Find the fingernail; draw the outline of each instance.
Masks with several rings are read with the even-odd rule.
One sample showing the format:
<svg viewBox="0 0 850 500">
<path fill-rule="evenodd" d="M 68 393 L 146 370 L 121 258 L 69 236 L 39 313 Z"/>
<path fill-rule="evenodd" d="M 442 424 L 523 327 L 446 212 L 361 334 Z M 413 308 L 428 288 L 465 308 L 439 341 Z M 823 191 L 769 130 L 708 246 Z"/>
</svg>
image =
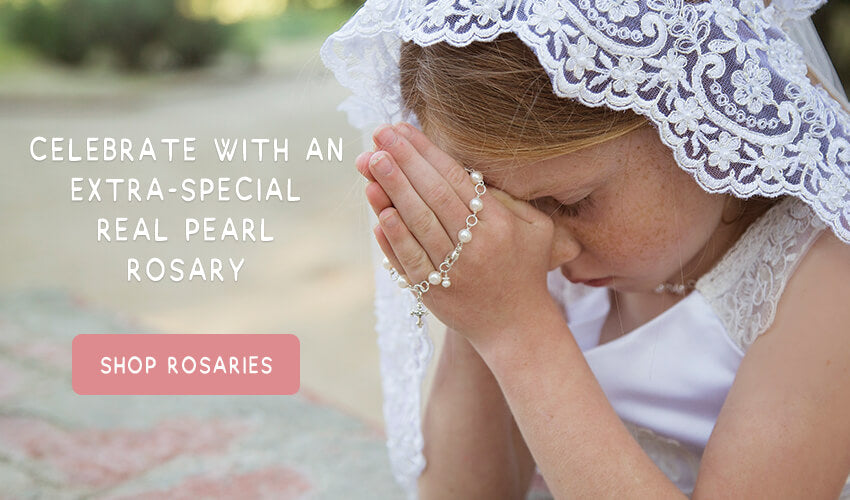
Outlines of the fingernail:
<svg viewBox="0 0 850 500">
<path fill-rule="evenodd" d="M 374 171 L 381 175 L 388 176 L 392 171 L 392 166 L 387 158 L 385 154 L 379 152 L 372 156 L 370 160 L 370 165 L 373 167 Z"/>
<path fill-rule="evenodd" d="M 383 126 L 376 134 L 376 138 L 379 143 L 383 147 L 389 147 L 393 145 L 397 139 L 395 131 L 389 126 Z"/>
</svg>

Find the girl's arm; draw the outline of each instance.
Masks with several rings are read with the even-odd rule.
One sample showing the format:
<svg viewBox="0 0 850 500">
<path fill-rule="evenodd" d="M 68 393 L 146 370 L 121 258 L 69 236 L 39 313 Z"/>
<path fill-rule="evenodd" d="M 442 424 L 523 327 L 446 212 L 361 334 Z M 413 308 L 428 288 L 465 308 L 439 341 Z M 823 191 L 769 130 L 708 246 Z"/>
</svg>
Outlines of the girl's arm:
<svg viewBox="0 0 850 500">
<path fill-rule="evenodd" d="M 473 343 L 495 376 L 538 466 L 555 498 L 611 498 L 650 499 L 683 498 L 682 494 L 655 465 L 629 433 L 607 400 L 557 309 L 557 305 L 551 299 L 548 311 L 536 315 L 536 320 L 503 332 L 499 336 L 485 337 Z"/>
<path fill-rule="evenodd" d="M 740 367 L 704 453 L 694 498 L 736 497 L 743 498 L 836 498 L 850 471 L 850 246 L 841 242 L 828 228 L 811 247 L 784 290 L 772 326 L 751 345 Z"/>
<path fill-rule="evenodd" d="M 850 271 L 850 248 L 828 231 L 812 247 L 783 294 L 773 326 L 752 345 L 740 367 L 703 456 L 693 498 L 836 498 L 850 472 Z M 514 329 L 498 337 L 482 337 L 479 342 L 473 342 L 496 377 L 539 467 L 556 498 L 673 498 L 682 496 L 631 438 L 603 394 L 566 326 L 554 311 L 524 329 Z M 535 343 L 529 344 L 523 340 L 534 333 Z"/>
<path fill-rule="evenodd" d="M 464 337 L 449 329 L 446 336 L 426 410 L 423 426 L 427 466 L 419 480 L 419 494 L 423 500 L 453 498 L 473 499 L 524 498 L 534 469 L 534 462 L 520 434 L 495 378 L 478 354 Z"/>
</svg>

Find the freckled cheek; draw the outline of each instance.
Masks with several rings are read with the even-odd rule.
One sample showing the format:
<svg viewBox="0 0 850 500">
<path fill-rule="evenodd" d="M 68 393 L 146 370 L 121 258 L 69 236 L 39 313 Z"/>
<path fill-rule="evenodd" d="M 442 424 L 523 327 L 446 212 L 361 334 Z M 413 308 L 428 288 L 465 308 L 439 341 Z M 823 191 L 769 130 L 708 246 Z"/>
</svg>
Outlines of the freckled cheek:
<svg viewBox="0 0 850 500">
<path fill-rule="evenodd" d="M 635 206 L 633 210 L 621 210 L 608 214 L 596 222 L 576 230 L 584 251 L 592 255 L 598 261 L 610 267 L 612 272 L 622 270 L 623 272 L 654 268 L 660 264 L 659 257 L 671 248 L 675 247 L 677 240 L 680 236 L 672 225 L 664 217 L 663 212 L 647 206 Z"/>
</svg>

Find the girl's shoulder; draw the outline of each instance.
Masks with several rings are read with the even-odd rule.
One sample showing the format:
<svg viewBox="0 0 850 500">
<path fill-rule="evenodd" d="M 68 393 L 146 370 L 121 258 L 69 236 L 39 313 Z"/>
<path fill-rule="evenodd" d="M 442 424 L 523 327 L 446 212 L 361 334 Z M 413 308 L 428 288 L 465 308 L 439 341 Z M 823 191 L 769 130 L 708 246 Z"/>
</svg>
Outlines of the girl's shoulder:
<svg viewBox="0 0 850 500">
<path fill-rule="evenodd" d="M 812 319 L 810 327 L 804 328 L 814 335 L 818 333 L 812 330 L 831 329 L 843 336 L 850 345 L 850 277 L 850 244 L 843 241 L 829 228 L 824 228 L 819 221 L 813 221 L 821 229 L 814 233 L 813 240 L 805 251 L 799 257 L 779 299 L 775 319 L 768 331 L 784 328 L 786 322 L 799 323 L 795 318 L 808 317 Z M 846 318 L 842 324 L 835 321 L 842 317 Z"/>
<path fill-rule="evenodd" d="M 785 296 L 787 283 L 796 274 L 803 262 L 809 259 L 811 248 L 828 231 L 809 206 L 797 198 L 789 197 L 779 201 L 751 225 L 714 268 L 697 282 L 696 287 L 718 316 L 733 342 L 745 353 L 755 340 L 772 326 L 781 299 Z"/>
<path fill-rule="evenodd" d="M 824 317 L 817 323 L 824 327 L 842 315 L 850 316 L 850 244 L 843 242 L 831 230 L 827 229 L 821 232 L 801 259 L 795 271 L 791 276 L 778 304 L 777 316 L 771 329 L 781 327 L 783 321 L 794 315 L 811 315 L 817 311 Z M 847 330 L 850 320 L 838 326 L 850 342 L 850 330 Z M 812 328 L 816 328 L 816 324 L 812 324 Z"/>
<path fill-rule="evenodd" d="M 808 251 L 803 255 L 786 285 L 777 304 L 774 319 L 770 325 L 753 343 L 753 347 L 762 344 L 775 344 L 780 343 L 826 353 L 831 352 L 839 356 L 841 351 L 847 354 L 846 359 L 850 362 L 850 245 L 842 241 L 831 230 L 827 229 L 820 232 Z"/>
<path fill-rule="evenodd" d="M 845 242 L 838 238 L 832 230 L 825 230 L 812 246 L 808 254 L 804 257 L 804 261 L 812 259 L 816 259 L 835 264 L 837 271 L 850 269 L 850 243 Z M 850 288 L 850 283 L 845 284 Z"/>
<path fill-rule="evenodd" d="M 750 347 L 741 363 L 705 450 L 700 471 L 700 479 L 707 484 L 733 477 L 758 477 L 766 489 L 761 492 L 768 497 L 806 497 L 805 488 L 829 488 L 834 499 L 840 490 L 850 491 L 847 472 L 850 467 L 850 456 L 846 452 L 850 444 L 850 335 L 850 246 L 837 238 L 831 230 L 824 229 L 801 259 L 782 294 L 773 323 Z"/>
</svg>

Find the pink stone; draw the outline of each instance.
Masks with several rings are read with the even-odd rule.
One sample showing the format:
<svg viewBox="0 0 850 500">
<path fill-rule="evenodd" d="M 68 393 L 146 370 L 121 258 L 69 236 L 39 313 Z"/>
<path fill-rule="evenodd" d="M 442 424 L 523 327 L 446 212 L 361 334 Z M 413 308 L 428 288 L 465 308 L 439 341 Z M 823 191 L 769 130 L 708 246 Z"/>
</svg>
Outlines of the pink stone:
<svg viewBox="0 0 850 500">
<path fill-rule="evenodd" d="M 149 491 L 135 495 L 117 497 L 121 500 L 157 500 L 161 498 L 168 498 L 174 500 L 193 500 L 197 498 L 272 498 L 280 500 L 296 500 L 301 498 L 312 489 L 312 485 L 303 475 L 292 469 L 285 467 L 280 466 L 266 468 L 245 473 L 216 477 L 193 476 L 170 488 Z"/>
<path fill-rule="evenodd" d="M 151 429 L 92 429 L 64 430 L 40 419 L 29 417 L 0 417 L 0 447 L 33 460 L 42 461 L 63 473 L 68 483 L 97 487 L 107 487 L 120 483 L 172 458 L 182 455 L 200 455 L 226 452 L 232 440 L 246 432 L 250 426 L 238 421 L 184 419 L 177 421 L 163 421 Z"/>
</svg>

